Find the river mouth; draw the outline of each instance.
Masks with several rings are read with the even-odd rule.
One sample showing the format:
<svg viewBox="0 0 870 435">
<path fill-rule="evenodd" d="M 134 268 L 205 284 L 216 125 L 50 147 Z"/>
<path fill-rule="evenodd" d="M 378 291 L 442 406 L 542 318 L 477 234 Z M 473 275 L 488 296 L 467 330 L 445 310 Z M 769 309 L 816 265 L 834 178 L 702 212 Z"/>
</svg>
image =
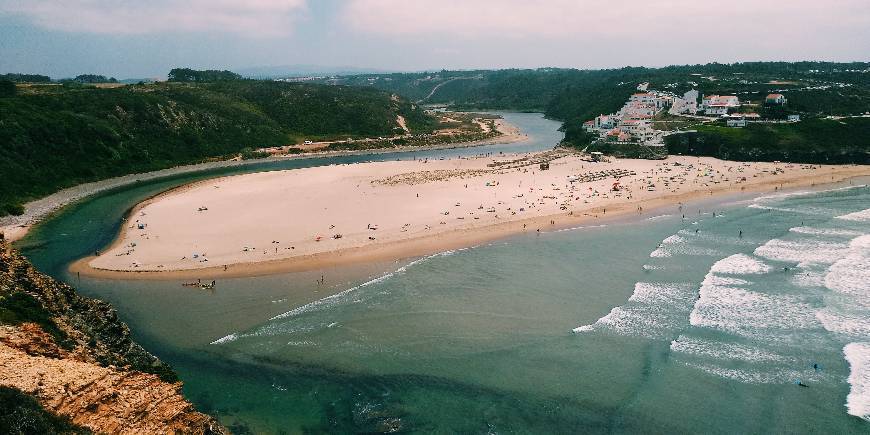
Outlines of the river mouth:
<svg viewBox="0 0 870 435">
<path fill-rule="evenodd" d="M 167 186 L 151 184 L 86 202 L 46 222 L 19 246 L 39 268 L 77 286 L 83 294 L 111 301 L 145 347 L 173 365 L 185 381 L 185 393 L 201 410 L 215 414 L 224 424 L 261 433 L 321 431 L 340 432 L 575 432 L 682 432 L 712 430 L 736 432 L 785 431 L 807 426 L 831 428 L 835 433 L 861 433 L 867 423 L 846 411 L 850 370 L 841 349 L 857 337 L 843 332 L 833 333 L 805 313 L 823 312 L 840 321 L 868 302 L 861 295 L 845 294 L 817 279 L 850 249 L 851 241 L 870 231 L 864 221 L 837 218 L 866 210 L 870 195 L 866 188 L 835 190 L 802 196 L 706 203 L 689 210 L 668 210 L 638 219 L 509 238 L 467 249 L 447 251 L 417 259 L 329 270 L 327 283 L 318 288 L 319 270 L 222 281 L 214 291 L 188 289 L 175 282 L 120 281 L 71 276 L 65 271 L 69 261 L 109 242 L 131 201 Z M 776 303 L 733 306 L 712 297 L 696 309 L 696 298 L 708 275 L 724 279 L 708 292 L 746 292 Z M 763 321 L 768 318 L 806 321 L 783 329 Z M 825 248 L 830 255 L 799 259 L 806 247 Z M 811 388 L 797 388 L 792 382 L 798 377 Z"/>
</svg>

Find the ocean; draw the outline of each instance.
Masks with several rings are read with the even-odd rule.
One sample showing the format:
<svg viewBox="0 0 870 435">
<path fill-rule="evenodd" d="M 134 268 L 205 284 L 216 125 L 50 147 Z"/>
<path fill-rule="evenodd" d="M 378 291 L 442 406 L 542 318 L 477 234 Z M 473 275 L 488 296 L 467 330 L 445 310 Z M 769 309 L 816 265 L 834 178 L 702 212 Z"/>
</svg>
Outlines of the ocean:
<svg viewBox="0 0 870 435">
<path fill-rule="evenodd" d="M 78 287 L 83 294 L 112 302 L 144 347 L 171 363 L 183 379 L 186 397 L 236 431 L 269 433 L 401 431 L 483 433 L 792 432 L 867 433 L 870 428 L 870 190 L 864 181 L 757 197 L 739 196 L 702 202 L 550 232 L 523 234 L 487 244 L 408 260 L 300 273 L 222 280 L 214 291 L 191 290 L 174 281 L 126 281 L 77 278 L 66 273 L 67 263 L 106 244 L 114 236 L 123 213 L 142 198 L 191 179 L 183 178 L 132 186 L 78 204 L 48 220 L 18 246 L 43 270 Z M 534 136 L 530 143 L 501 146 L 547 149 L 558 139 L 557 124 L 532 114 L 508 114 L 509 120 Z M 431 159 L 471 150 L 451 150 L 426 155 Z M 281 163 L 287 165 L 329 164 L 330 160 Z"/>
</svg>

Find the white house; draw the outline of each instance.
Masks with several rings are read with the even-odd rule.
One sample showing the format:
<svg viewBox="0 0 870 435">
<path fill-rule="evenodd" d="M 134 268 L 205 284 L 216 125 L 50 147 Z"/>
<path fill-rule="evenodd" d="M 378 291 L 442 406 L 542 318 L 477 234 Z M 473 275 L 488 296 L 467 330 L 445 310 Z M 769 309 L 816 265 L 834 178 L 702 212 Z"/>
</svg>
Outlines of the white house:
<svg viewBox="0 0 870 435">
<path fill-rule="evenodd" d="M 703 97 L 701 110 L 702 109 L 706 115 L 722 115 L 727 114 L 729 109 L 740 107 L 739 99 L 735 96 L 729 96 L 711 95 Z"/>
<path fill-rule="evenodd" d="M 616 127 L 617 120 L 613 116 L 607 115 L 600 115 L 594 119 L 594 127 L 600 129 L 610 129 Z"/>
<path fill-rule="evenodd" d="M 735 127 L 737 128 L 744 127 L 748 124 L 745 118 L 730 118 L 726 120 L 726 125 L 729 127 Z"/>
<path fill-rule="evenodd" d="M 691 114 L 695 114 L 698 109 L 698 100 L 699 94 L 697 90 L 693 89 L 684 93 L 682 99 L 686 105 L 687 112 Z"/>
<path fill-rule="evenodd" d="M 673 103 L 669 111 L 669 113 L 674 115 L 687 114 L 695 115 L 698 110 L 698 98 L 699 94 L 698 91 L 693 89 L 685 93 L 682 98 L 674 98 Z"/>
</svg>

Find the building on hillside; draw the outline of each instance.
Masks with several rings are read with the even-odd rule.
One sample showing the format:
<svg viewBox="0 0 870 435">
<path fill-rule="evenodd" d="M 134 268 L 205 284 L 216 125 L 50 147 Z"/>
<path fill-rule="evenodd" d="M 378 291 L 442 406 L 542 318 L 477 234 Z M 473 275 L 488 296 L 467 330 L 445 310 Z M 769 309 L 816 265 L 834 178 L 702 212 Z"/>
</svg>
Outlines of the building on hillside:
<svg viewBox="0 0 870 435">
<path fill-rule="evenodd" d="M 637 86 L 637 90 L 640 91 L 647 91 L 649 86 L 649 82 L 643 82 L 645 83 L 641 83 Z"/>
<path fill-rule="evenodd" d="M 703 97 L 701 110 L 702 109 L 706 115 L 726 115 L 730 109 L 741 107 L 738 97 L 734 96 L 729 96 L 711 95 Z"/>
<path fill-rule="evenodd" d="M 593 120 L 595 128 L 600 129 L 610 129 L 616 127 L 617 120 L 613 116 L 609 115 L 599 115 Z"/>
<path fill-rule="evenodd" d="M 730 118 L 726 120 L 726 124 L 728 127 L 741 128 L 746 126 L 748 121 L 744 118 L 740 117 L 733 117 L 735 118 Z"/>
<path fill-rule="evenodd" d="M 781 94 L 769 94 L 765 99 L 765 104 L 774 105 L 782 105 L 786 104 L 787 100 L 785 96 Z"/>
<path fill-rule="evenodd" d="M 590 133 L 595 131 L 596 130 L 594 121 L 590 120 L 591 121 L 585 121 L 583 124 L 583 130 Z"/>
<path fill-rule="evenodd" d="M 800 120 L 800 115 L 796 114 L 790 114 L 792 115 L 788 115 L 787 120 L 790 122 L 799 122 Z"/>
<path fill-rule="evenodd" d="M 664 107 L 666 101 L 662 98 L 655 94 L 646 92 L 647 93 L 637 93 L 632 95 L 629 100 L 629 103 L 636 103 L 644 105 L 648 105 L 658 110 Z"/>
<path fill-rule="evenodd" d="M 697 112 L 698 99 L 699 95 L 698 91 L 694 89 L 690 90 L 683 94 L 682 100 L 687 104 L 689 109 L 689 113 L 693 114 Z"/>
<path fill-rule="evenodd" d="M 699 95 L 697 90 L 692 89 L 684 94 L 682 98 L 674 98 L 669 113 L 674 115 L 687 114 L 693 115 L 697 113 L 698 109 L 698 97 Z"/>
</svg>

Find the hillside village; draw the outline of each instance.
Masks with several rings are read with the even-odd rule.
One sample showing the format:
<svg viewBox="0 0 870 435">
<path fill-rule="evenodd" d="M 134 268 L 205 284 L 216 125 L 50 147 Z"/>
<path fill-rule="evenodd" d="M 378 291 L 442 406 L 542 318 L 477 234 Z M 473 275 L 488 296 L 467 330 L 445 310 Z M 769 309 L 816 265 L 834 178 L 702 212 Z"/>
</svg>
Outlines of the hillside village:
<svg viewBox="0 0 870 435">
<path fill-rule="evenodd" d="M 610 114 L 603 114 L 583 123 L 583 128 L 586 132 L 598 136 L 592 142 L 648 147 L 657 155 L 667 154 L 663 152 L 654 152 L 658 149 L 664 150 L 665 144 L 664 137 L 670 134 L 687 131 L 683 127 L 705 123 L 724 122 L 725 126 L 738 128 L 743 127 L 752 122 L 768 122 L 772 123 L 800 121 L 800 116 L 796 114 L 785 115 L 782 110 L 788 102 L 784 95 L 777 93 L 768 94 L 763 102 L 742 101 L 735 95 L 711 95 L 701 96 L 697 90 L 692 89 L 680 95 L 667 91 L 650 90 L 648 82 L 637 85 L 638 92 L 633 94 L 617 112 Z M 777 110 L 778 117 L 762 116 L 757 112 L 760 106 Z M 660 128 L 668 123 L 674 123 L 678 128 Z"/>
</svg>

